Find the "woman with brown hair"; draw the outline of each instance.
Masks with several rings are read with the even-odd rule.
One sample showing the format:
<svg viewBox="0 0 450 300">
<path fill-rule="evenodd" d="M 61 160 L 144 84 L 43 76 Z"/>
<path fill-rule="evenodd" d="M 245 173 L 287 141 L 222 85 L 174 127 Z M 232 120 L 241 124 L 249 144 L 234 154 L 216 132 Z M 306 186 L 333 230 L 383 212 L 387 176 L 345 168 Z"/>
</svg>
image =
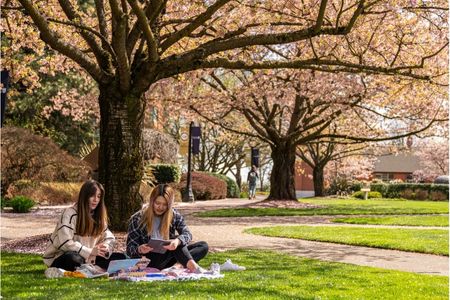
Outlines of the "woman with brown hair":
<svg viewBox="0 0 450 300">
<path fill-rule="evenodd" d="M 78 200 L 74 205 L 64 210 L 51 236 L 44 255 L 44 263 L 49 267 L 60 268 L 69 271 L 73 271 L 82 264 L 89 263 L 95 264 L 106 270 L 111 260 L 126 259 L 125 255 L 121 253 L 112 253 L 115 240 L 114 236 L 108 228 L 107 211 L 104 202 L 104 188 L 100 183 L 94 180 L 88 180 L 81 187 Z"/>
<path fill-rule="evenodd" d="M 132 216 L 129 223 L 127 242 L 127 255 L 133 258 L 138 257 L 145 256 L 150 259 L 149 267 L 153 267 L 161 270 L 171 266 L 178 262 L 191 271 L 191 272 L 199 271 L 198 261 L 207 255 L 208 250 L 208 246 L 206 242 L 199 242 L 188 245 L 192 239 L 192 235 L 185 223 L 183 217 L 177 210 L 172 207 L 174 200 L 174 191 L 169 185 L 161 184 L 154 188 L 150 196 L 149 204 Z M 167 240 L 170 242 L 163 247 L 164 251 L 155 252 L 153 248 L 148 244 L 151 239 Z"/>
</svg>

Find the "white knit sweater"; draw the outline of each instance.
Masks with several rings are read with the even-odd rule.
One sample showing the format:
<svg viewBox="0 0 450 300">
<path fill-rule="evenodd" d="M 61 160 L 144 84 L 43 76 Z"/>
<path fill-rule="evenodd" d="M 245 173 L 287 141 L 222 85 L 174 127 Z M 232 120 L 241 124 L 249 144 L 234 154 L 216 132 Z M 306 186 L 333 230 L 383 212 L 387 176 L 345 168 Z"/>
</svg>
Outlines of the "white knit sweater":
<svg viewBox="0 0 450 300">
<path fill-rule="evenodd" d="M 69 251 L 77 252 L 87 261 L 94 247 L 98 244 L 103 243 L 109 247 L 111 253 L 115 237 L 108 228 L 99 237 L 85 236 L 81 236 L 74 234 L 77 220 L 77 211 L 75 207 L 70 207 L 64 210 L 47 245 L 43 258 L 46 265 L 50 266 L 56 258 Z"/>
</svg>

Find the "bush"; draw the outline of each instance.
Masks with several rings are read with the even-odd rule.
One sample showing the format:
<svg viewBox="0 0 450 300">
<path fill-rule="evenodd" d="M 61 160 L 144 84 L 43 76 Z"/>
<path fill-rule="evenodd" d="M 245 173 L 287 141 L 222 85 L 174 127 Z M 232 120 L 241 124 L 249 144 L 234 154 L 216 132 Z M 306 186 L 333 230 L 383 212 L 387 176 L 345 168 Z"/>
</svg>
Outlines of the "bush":
<svg viewBox="0 0 450 300">
<path fill-rule="evenodd" d="M 248 198 L 248 192 L 244 191 L 240 193 L 240 198 Z"/>
<path fill-rule="evenodd" d="M 1 129 L 2 140 L 1 155 L 1 194 L 4 196 L 10 185 L 18 180 L 23 179 L 35 181 L 43 181 L 47 182 L 54 181 L 66 182 L 71 181 L 82 181 L 86 179 L 89 168 L 86 163 L 62 150 L 53 141 L 48 138 L 32 134 L 28 130 L 21 128 L 5 127 Z"/>
<path fill-rule="evenodd" d="M 338 177 L 339 178 L 335 178 L 331 183 L 330 186 L 326 192 L 326 193 L 330 195 L 341 194 L 349 194 L 351 191 L 351 187 L 350 183 L 346 178 Z"/>
<path fill-rule="evenodd" d="M 178 165 L 170 164 L 151 164 L 146 166 L 152 168 L 152 172 L 156 181 L 155 184 L 176 183 L 178 183 L 180 180 L 181 171 Z"/>
<path fill-rule="evenodd" d="M 195 200 L 207 200 L 222 199 L 226 198 L 227 191 L 227 187 L 226 182 L 218 178 L 207 174 L 202 172 L 192 172 L 192 188 Z M 186 191 L 186 181 L 187 174 L 183 174 L 180 182 L 177 186 L 183 196 Z"/>
<path fill-rule="evenodd" d="M 3 197 L 0 197 L 0 207 L 2 211 L 4 207 L 10 207 L 11 205 L 10 206 L 10 201 Z"/>
<path fill-rule="evenodd" d="M 445 184 L 414 183 L 398 183 L 394 184 L 380 183 L 371 184 L 371 190 L 376 191 L 381 193 L 383 197 L 388 198 L 403 198 L 413 200 L 429 200 L 444 201 L 449 199 L 449 186 Z"/>
<path fill-rule="evenodd" d="M 79 191 L 83 182 L 35 182 L 27 180 L 20 180 L 11 184 L 7 192 L 8 197 L 12 198 L 12 197 L 21 195 L 36 200 L 38 203 L 48 205 L 55 205 L 71 203 L 75 202 L 78 198 Z"/>
<path fill-rule="evenodd" d="M 350 184 L 350 189 L 352 192 L 356 192 L 361 190 L 362 189 L 364 185 L 363 182 L 359 181 L 352 181 Z"/>
<path fill-rule="evenodd" d="M 381 193 L 375 191 L 372 191 L 368 192 L 368 199 L 377 198 L 382 198 L 382 197 Z M 358 198 L 360 199 L 364 199 L 365 192 L 359 191 L 352 193 L 352 197 Z"/>
<path fill-rule="evenodd" d="M 31 208 L 35 205 L 35 202 L 31 199 L 25 196 L 16 196 L 9 201 L 11 207 L 12 207 L 14 212 L 21 213 L 25 213 L 29 212 Z"/>
<path fill-rule="evenodd" d="M 236 182 L 236 181 L 225 175 L 216 173 L 205 172 L 205 173 L 216 177 L 226 182 L 227 186 L 227 195 L 225 195 L 229 198 L 239 198 L 240 192 L 240 190 Z"/>
</svg>

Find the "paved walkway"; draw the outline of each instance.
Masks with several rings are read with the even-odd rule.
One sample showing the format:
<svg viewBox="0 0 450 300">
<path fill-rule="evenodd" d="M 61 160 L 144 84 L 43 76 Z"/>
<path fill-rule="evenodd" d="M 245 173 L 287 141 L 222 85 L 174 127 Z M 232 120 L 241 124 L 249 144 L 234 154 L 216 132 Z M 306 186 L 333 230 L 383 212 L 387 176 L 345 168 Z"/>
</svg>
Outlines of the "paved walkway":
<svg viewBox="0 0 450 300">
<path fill-rule="evenodd" d="M 211 247 L 219 251 L 239 248 L 266 249 L 281 251 L 300 256 L 328 261 L 332 261 L 426 274 L 443 275 L 449 276 L 449 258 L 444 256 L 414 253 L 392 250 L 387 250 L 365 247 L 352 246 L 320 242 L 260 236 L 243 233 L 244 228 L 260 226 L 266 226 L 283 224 L 287 226 L 304 224 L 313 226 L 320 225 L 333 226 L 329 219 L 337 217 L 323 216 L 268 217 L 252 218 L 248 217 L 236 218 L 197 218 L 192 215 L 195 212 L 226 207 L 233 207 L 248 204 L 256 200 L 236 199 L 221 200 L 187 203 L 177 203 L 176 207 L 186 216 L 186 220 L 196 240 L 206 240 Z M 11 239 L 17 239 L 44 233 L 51 233 L 55 225 L 55 216 L 48 216 L 44 210 L 36 215 L 31 219 L 25 219 L 15 214 L 2 214 L 0 219 L 1 237 L 2 242 Z M 377 227 L 373 225 L 360 225 L 336 224 L 336 226 L 354 226 Z M 428 229 L 424 227 L 415 227 L 413 228 Z M 382 226 L 390 228 L 396 226 Z"/>
</svg>

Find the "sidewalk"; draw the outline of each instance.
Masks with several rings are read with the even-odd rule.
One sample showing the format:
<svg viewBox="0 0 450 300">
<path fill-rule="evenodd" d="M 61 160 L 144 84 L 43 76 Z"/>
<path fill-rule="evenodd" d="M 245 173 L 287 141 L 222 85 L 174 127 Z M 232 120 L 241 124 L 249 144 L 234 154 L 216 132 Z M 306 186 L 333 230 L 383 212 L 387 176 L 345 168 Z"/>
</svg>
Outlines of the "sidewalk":
<svg viewBox="0 0 450 300">
<path fill-rule="evenodd" d="M 321 225 L 332 226 L 356 226 L 330 223 L 330 219 L 336 217 L 324 216 L 269 217 L 215 218 L 198 218 L 192 215 L 195 212 L 214 209 L 235 207 L 261 201 L 262 196 L 255 200 L 241 199 L 230 199 L 206 201 L 199 201 L 192 203 L 176 203 L 175 207 L 183 213 L 196 241 L 202 240 L 207 241 L 211 248 L 217 251 L 222 251 L 239 248 L 266 249 L 285 252 L 290 254 L 309 258 L 396 270 L 435 275 L 449 275 L 449 257 L 443 256 L 414 253 L 401 251 L 380 249 L 301 240 L 267 237 L 243 233 L 243 229 L 252 227 L 278 225 L 283 224 L 287 226 L 303 224 L 313 226 Z M 15 214 L 3 213 L 0 218 L 1 242 L 33 236 L 52 232 L 56 223 L 57 213 L 62 207 L 46 207 L 33 214 Z M 376 227 L 372 225 L 361 225 L 367 227 Z M 382 226 L 392 228 L 399 228 L 394 226 Z M 420 227 L 420 229 L 427 229 L 427 227 Z"/>
</svg>

